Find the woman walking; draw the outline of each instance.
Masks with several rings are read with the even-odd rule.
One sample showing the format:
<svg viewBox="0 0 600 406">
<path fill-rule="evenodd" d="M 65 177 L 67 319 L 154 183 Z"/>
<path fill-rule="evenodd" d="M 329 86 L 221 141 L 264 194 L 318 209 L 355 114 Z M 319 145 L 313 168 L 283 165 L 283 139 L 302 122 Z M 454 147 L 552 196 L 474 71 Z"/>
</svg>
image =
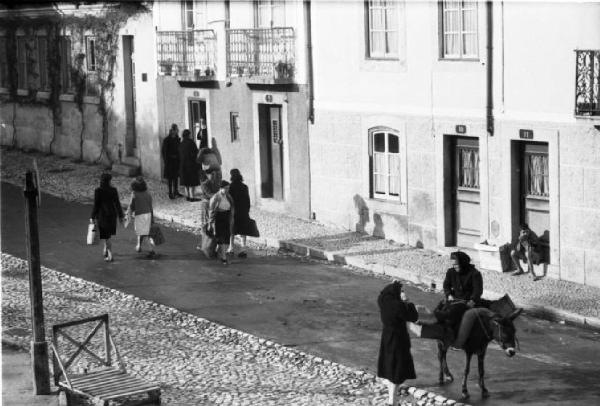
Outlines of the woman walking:
<svg viewBox="0 0 600 406">
<path fill-rule="evenodd" d="M 407 379 L 415 379 L 416 375 L 410 350 L 411 344 L 406 325 L 407 321 L 417 321 L 418 313 L 413 303 L 408 302 L 400 282 L 396 281 L 384 288 L 379 295 L 378 300 L 383 328 L 379 353 L 377 376 L 389 380 L 388 405 L 397 406 L 398 386 Z"/>
<path fill-rule="evenodd" d="M 117 189 L 111 186 L 111 182 L 112 176 L 108 173 L 102 173 L 100 180 L 100 187 L 95 189 L 94 198 L 94 204 L 90 220 L 91 224 L 95 221 L 99 230 L 99 238 L 104 242 L 103 253 L 105 261 L 109 262 L 113 260 L 112 249 L 112 245 L 110 240 L 111 236 L 116 234 L 117 219 L 122 222 L 124 217 L 123 211 L 120 202 Z"/>
<path fill-rule="evenodd" d="M 250 229 L 250 219 L 249 215 L 250 207 L 250 200 L 248 188 L 243 182 L 243 177 L 238 169 L 233 169 L 230 171 L 231 181 L 229 189 L 229 193 L 232 198 L 235 209 L 233 221 L 233 232 L 231 236 L 229 251 L 233 253 L 234 245 L 235 235 L 241 235 L 242 245 L 241 251 L 238 255 L 239 258 L 247 258 L 246 247 L 246 236 L 253 233 Z"/>
<path fill-rule="evenodd" d="M 201 239 L 200 244 L 197 249 L 202 250 L 206 257 L 210 258 L 214 258 L 216 254 L 215 250 L 216 244 L 212 234 L 209 230 L 210 226 L 210 218 L 209 207 L 211 198 L 220 190 L 220 183 L 217 183 L 214 178 L 214 171 L 210 168 L 205 171 L 206 175 L 206 179 L 200 185 L 200 236 Z"/>
<path fill-rule="evenodd" d="M 171 128 L 168 135 L 164 140 L 162 146 L 161 153 L 164 163 L 164 178 L 167 179 L 169 191 L 169 198 L 172 199 L 183 196 L 179 193 L 178 186 L 178 181 L 180 165 L 179 150 L 180 141 L 178 128 L 176 124 L 172 124 Z"/>
<path fill-rule="evenodd" d="M 229 245 L 232 232 L 234 214 L 235 210 L 233 201 L 228 192 L 229 182 L 221 181 L 219 192 L 211 198 L 209 206 L 210 220 L 210 227 L 215 237 L 217 244 L 217 249 L 221 256 L 221 260 L 224 265 L 228 265 L 227 254 L 227 249 Z"/>
<path fill-rule="evenodd" d="M 196 162 L 198 153 L 198 149 L 195 143 L 191 138 L 190 131 L 186 128 L 182 134 L 182 140 L 179 146 L 179 150 L 180 166 L 179 170 L 181 183 L 186 188 L 186 201 L 198 201 L 194 197 L 196 186 L 200 185 L 198 166 Z"/>
<path fill-rule="evenodd" d="M 148 242 L 150 250 L 147 257 L 151 258 L 156 255 L 154 249 L 155 243 L 150 236 L 150 229 L 153 222 L 153 217 L 152 196 L 148 193 L 146 183 L 143 178 L 144 177 L 138 176 L 131 184 L 131 188 L 132 192 L 131 199 L 127 212 L 128 216 L 134 215 L 134 225 L 137 238 L 136 252 L 142 252 L 142 243 L 145 237 Z"/>
</svg>

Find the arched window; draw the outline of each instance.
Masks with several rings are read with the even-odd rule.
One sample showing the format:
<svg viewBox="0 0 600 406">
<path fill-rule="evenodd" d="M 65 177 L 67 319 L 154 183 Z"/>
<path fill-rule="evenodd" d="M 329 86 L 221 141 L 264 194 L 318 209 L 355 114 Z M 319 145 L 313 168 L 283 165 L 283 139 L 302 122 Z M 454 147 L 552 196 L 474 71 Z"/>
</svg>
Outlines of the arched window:
<svg viewBox="0 0 600 406">
<path fill-rule="evenodd" d="M 371 197 L 376 198 L 394 200 L 400 200 L 401 191 L 400 154 L 400 138 L 397 131 L 389 128 L 379 127 L 369 130 L 370 182 Z"/>
</svg>

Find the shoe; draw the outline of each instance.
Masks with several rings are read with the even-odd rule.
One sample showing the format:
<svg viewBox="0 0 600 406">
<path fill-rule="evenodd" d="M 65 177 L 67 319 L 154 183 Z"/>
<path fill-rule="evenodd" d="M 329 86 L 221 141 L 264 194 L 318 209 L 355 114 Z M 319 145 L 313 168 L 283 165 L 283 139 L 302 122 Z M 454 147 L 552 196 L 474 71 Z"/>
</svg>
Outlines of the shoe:
<svg viewBox="0 0 600 406">
<path fill-rule="evenodd" d="M 524 274 L 525 273 L 521 270 L 516 270 L 518 271 L 515 271 L 510 275 L 515 276 L 516 276 Z"/>
<path fill-rule="evenodd" d="M 174 195 L 175 198 L 183 197 L 183 195 L 178 192 L 177 191 Z"/>
<path fill-rule="evenodd" d="M 151 251 L 147 254 L 147 258 L 148 258 L 152 259 L 156 257 L 156 255 L 155 251 Z"/>
<path fill-rule="evenodd" d="M 173 200 L 174 198 L 175 200 L 175 195 L 171 194 L 169 194 L 169 199 Z"/>
<path fill-rule="evenodd" d="M 137 253 L 141 252 L 141 245 L 136 245 L 136 249 L 135 247 L 136 252 L 139 252 Z"/>
<path fill-rule="evenodd" d="M 238 254 L 238 258 L 247 258 L 247 253 L 245 252 L 241 252 Z"/>
<path fill-rule="evenodd" d="M 222 259 L 221 261 L 223 265 L 228 265 L 229 263 L 230 262 L 226 259 Z"/>
<path fill-rule="evenodd" d="M 107 249 L 104 249 L 103 252 L 103 257 L 106 258 L 108 254 L 108 253 Z"/>
<path fill-rule="evenodd" d="M 104 259 L 107 262 L 112 262 L 113 260 L 112 252 L 109 250 L 106 255 Z"/>
</svg>

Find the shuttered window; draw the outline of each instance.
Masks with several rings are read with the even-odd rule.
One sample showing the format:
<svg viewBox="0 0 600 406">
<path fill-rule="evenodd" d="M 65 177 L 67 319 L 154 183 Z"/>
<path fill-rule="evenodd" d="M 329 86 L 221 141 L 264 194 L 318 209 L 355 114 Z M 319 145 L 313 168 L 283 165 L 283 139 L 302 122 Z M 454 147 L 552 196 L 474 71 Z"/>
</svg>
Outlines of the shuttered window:
<svg viewBox="0 0 600 406">
<path fill-rule="evenodd" d="M 376 0 L 370 0 L 366 2 L 367 12 L 368 38 L 368 56 L 372 58 L 397 58 L 399 53 L 398 48 L 398 13 L 396 1 Z"/>
<path fill-rule="evenodd" d="M 263 28 L 284 27 L 286 26 L 285 11 L 285 4 L 283 0 L 259 0 L 255 3 L 256 5 L 255 14 L 256 28 Z"/>
<path fill-rule="evenodd" d="M 8 76 L 7 49 L 6 48 L 7 44 L 6 37 L 0 36 L 0 87 L 4 88 L 8 88 L 9 85 Z"/>
<path fill-rule="evenodd" d="M 72 91 L 71 78 L 71 42 L 70 37 L 66 36 L 60 38 L 59 49 L 60 57 L 61 93 L 69 93 Z"/>
<path fill-rule="evenodd" d="M 441 56 L 444 58 L 469 59 L 474 59 L 478 58 L 478 33 L 477 10 L 477 3 L 472 1 L 465 1 L 445 0 L 440 2 L 440 11 L 442 27 L 441 30 Z"/>
</svg>

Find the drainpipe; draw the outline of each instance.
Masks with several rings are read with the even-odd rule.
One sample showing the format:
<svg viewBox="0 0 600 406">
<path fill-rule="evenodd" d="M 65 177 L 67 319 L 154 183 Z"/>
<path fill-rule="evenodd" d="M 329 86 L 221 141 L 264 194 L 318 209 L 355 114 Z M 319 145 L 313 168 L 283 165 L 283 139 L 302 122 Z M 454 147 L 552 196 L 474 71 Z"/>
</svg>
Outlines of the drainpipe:
<svg viewBox="0 0 600 406">
<path fill-rule="evenodd" d="M 308 96 L 308 118 L 311 124 L 314 124 L 314 94 L 313 71 L 312 42 L 311 15 L 311 4 L 310 0 L 304 0 L 305 31 L 306 39 L 306 54 L 307 74 Z"/>
<path fill-rule="evenodd" d="M 486 125 L 488 136 L 494 136 L 493 97 L 493 3 L 491 0 L 487 0 L 486 3 L 486 50 Z"/>
</svg>

